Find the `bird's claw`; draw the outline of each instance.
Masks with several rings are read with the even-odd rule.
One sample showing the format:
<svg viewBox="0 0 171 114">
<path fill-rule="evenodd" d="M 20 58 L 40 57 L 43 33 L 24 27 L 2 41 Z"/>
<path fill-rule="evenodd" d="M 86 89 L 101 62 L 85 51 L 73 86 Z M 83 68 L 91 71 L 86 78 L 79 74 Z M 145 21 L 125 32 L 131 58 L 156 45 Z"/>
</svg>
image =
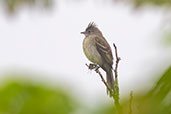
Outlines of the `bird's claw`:
<svg viewBox="0 0 171 114">
<path fill-rule="evenodd" d="M 91 63 L 88 65 L 86 64 L 90 70 L 96 69 L 95 70 L 95 71 L 99 69 L 100 67 L 96 64 Z"/>
</svg>

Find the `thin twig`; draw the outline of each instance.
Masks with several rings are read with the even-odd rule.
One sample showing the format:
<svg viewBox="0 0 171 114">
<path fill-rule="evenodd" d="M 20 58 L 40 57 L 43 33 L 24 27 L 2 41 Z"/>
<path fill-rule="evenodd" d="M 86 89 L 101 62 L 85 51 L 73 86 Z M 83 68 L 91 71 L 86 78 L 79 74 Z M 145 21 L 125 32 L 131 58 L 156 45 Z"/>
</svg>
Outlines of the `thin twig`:
<svg viewBox="0 0 171 114">
<path fill-rule="evenodd" d="M 99 71 L 97 68 L 96 73 L 98 73 L 101 78 L 102 81 L 105 85 L 111 94 L 112 92 L 112 90 L 111 90 L 106 82 L 103 77 L 100 71 Z"/>
<path fill-rule="evenodd" d="M 106 86 L 107 90 L 109 90 L 110 93 L 112 93 L 112 91 L 109 87 L 105 80 L 104 80 L 103 76 L 99 70 L 99 69 L 94 70 L 97 72 L 95 73 L 98 73 L 101 79 L 105 86 Z M 85 65 L 89 68 L 91 67 L 87 64 Z"/>
<path fill-rule="evenodd" d="M 116 60 L 114 72 L 115 74 L 115 78 L 114 89 L 114 93 L 113 97 L 114 101 L 118 114 L 122 114 L 122 111 L 121 106 L 119 102 L 119 90 L 118 77 L 118 71 L 117 73 L 119 61 L 121 60 L 119 56 L 118 58 L 118 54 L 116 45 L 113 43 L 113 44 L 115 51 Z"/>
<path fill-rule="evenodd" d="M 122 58 L 118 57 L 118 54 L 116 45 L 113 43 L 113 45 L 115 49 L 116 62 L 114 71 L 115 73 L 115 78 L 119 77 L 118 76 L 118 75 L 117 71 L 119 62 L 121 59 Z"/>
</svg>

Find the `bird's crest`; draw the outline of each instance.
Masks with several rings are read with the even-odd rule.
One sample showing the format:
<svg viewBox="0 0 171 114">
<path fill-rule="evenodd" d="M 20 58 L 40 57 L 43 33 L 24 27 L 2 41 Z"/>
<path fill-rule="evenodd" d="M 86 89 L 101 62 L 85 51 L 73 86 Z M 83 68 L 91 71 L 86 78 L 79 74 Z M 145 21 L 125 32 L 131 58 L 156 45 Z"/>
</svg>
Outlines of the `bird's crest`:
<svg viewBox="0 0 171 114">
<path fill-rule="evenodd" d="M 87 25 L 89 26 L 85 29 L 87 30 L 93 28 L 97 28 L 97 25 L 93 22 L 91 22 Z"/>
</svg>

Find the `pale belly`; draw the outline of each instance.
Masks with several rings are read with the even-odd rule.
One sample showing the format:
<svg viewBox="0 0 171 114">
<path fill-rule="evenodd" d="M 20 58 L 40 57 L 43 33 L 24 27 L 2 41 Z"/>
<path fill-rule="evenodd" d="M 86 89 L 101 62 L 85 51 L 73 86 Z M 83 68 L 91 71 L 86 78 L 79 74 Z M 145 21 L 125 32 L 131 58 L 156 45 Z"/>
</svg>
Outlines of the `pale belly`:
<svg viewBox="0 0 171 114">
<path fill-rule="evenodd" d="M 102 64 L 102 60 L 101 56 L 98 52 L 96 48 L 95 44 L 93 44 L 92 40 L 94 39 L 91 39 L 85 38 L 83 42 L 83 50 L 87 58 L 92 62 L 96 64 L 101 65 Z"/>
</svg>

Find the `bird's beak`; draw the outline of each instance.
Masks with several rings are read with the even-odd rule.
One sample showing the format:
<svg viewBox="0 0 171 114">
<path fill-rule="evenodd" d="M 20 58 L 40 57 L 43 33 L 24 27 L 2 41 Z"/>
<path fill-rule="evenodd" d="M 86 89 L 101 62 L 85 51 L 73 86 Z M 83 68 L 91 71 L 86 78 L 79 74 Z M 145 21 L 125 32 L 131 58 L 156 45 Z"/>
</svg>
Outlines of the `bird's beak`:
<svg viewBox="0 0 171 114">
<path fill-rule="evenodd" d="M 81 32 L 81 34 L 86 34 L 86 32 Z"/>
</svg>

